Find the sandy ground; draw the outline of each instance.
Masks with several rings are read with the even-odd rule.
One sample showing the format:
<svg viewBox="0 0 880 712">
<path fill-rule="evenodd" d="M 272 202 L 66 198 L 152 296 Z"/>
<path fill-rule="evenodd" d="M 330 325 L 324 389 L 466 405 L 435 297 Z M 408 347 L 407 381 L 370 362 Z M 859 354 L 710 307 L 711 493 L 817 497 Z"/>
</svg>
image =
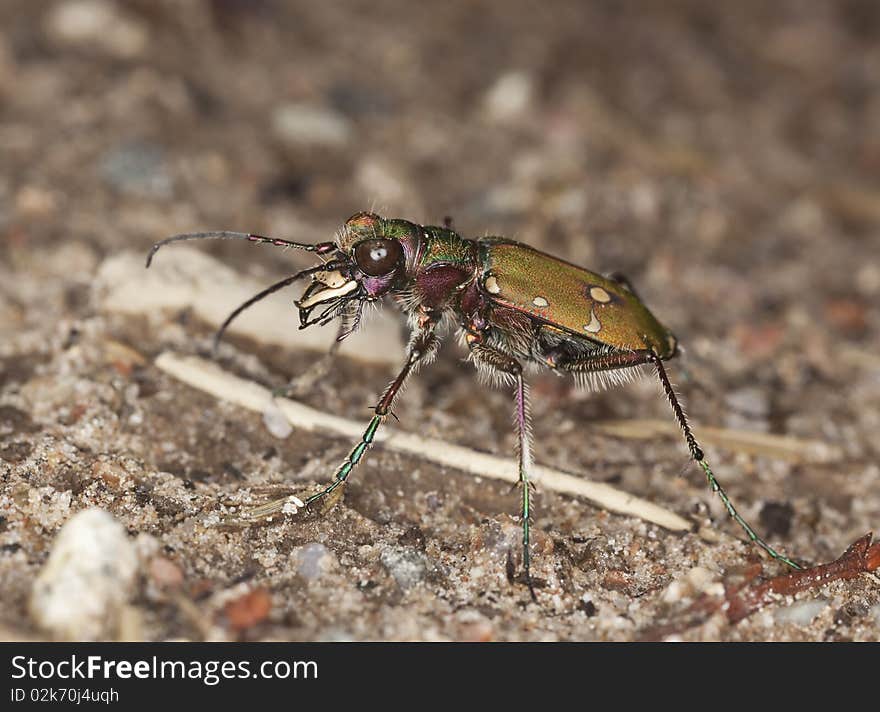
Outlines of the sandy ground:
<svg viewBox="0 0 880 712">
<path fill-rule="evenodd" d="M 735 625 L 718 611 L 695 615 L 691 604 L 735 584 L 761 556 L 729 519 L 676 438 L 636 428 L 629 437 L 611 436 L 603 422 L 671 419 L 651 380 L 600 394 L 583 393 L 552 375 L 532 379 L 537 461 L 645 498 L 689 520 L 684 534 L 542 488 L 536 499 L 534 556 L 539 605 L 517 579 L 517 498 L 507 485 L 382 447 L 374 448 L 334 509 L 245 526 L 224 526 L 221 514 L 246 502 L 314 491 L 353 445 L 337 434 L 290 428 L 183 383 L 154 365 L 160 352 L 206 355 L 213 328 L 238 302 L 242 284 L 266 285 L 305 262 L 292 254 L 243 244 L 203 244 L 203 250 L 160 253 L 169 286 L 152 290 L 136 266 L 153 241 L 195 229 L 239 229 L 310 241 L 326 240 L 349 214 L 367 208 L 429 224 L 451 215 L 463 235 L 505 234 L 595 270 L 624 272 L 687 349 L 685 359 L 672 367 L 696 429 L 715 427 L 741 437 L 730 444 L 706 442 L 710 461 L 741 511 L 774 544 L 809 563 L 829 561 L 880 523 L 880 123 L 880 10 L 875 2 L 606 3 L 360 2 L 7 1 L 0 4 L 0 611 L 0 637 L 14 639 L 60 636 L 111 639 L 394 640 L 880 640 L 880 583 L 870 574 L 781 598 Z M 481 387 L 451 340 L 437 362 L 414 379 L 396 409 L 400 430 L 507 457 L 514 453 L 510 393 Z M 300 399 L 315 408 L 362 423 L 402 356 L 398 326 L 389 307 L 365 331 L 363 347 L 345 348 L 330 374 Z M 314 362 L 317 343 L 299 344 L 291 293 L 274 300 L 268 330 L 246 316 L 219 353 L 224 371 L 271 388 L 282 384 Z M 50 623 L 34 590 L 65 521 L 89 507 L 111 514 L 70 549 L 87 584 L 70 626 Z M 783 453 L 749 443 L 750 432 L 790 437 L 803 443 Z M 126 299 L 111 298 L 122 282 L 133 286 Z M 765 561 L 764 576 L 782 573 L 782 566 Z M 75 578 L 62 565 L 61 591 Z"/>
</svg>

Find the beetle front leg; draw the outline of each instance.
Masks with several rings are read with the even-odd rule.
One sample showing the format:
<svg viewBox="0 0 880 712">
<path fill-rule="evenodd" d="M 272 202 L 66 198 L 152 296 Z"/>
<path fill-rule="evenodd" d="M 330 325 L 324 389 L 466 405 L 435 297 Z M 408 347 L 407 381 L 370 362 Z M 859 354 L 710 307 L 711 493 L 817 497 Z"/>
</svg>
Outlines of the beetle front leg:
<svg viewBox="0 0 880 712">
<path fill-rule="evenodd" d="M 353 469 L 361 460 L 366 451 L 373 442 L 376 432 L 391 410 L 395 397 L 402 387 L 410 374 L 424 361 L 433 357 L 439 344 L 435 331 L 436 322 L 432 320 L 423 323 L 410 340 L 405 364 L 397 376 L 386 389 L 374 409 L 375 413 L 361 439 L 350 452 L 335 474 L 330 484 L 304 501 L 307 506 L 329 495 L 345 482 Z"/>
<path fill-rule="evenodd" d="M 765 542 L 739 513 L 717 479 L 705 458 L 704 453 L 693 434 L 683 409 L 668 377 L 660 357 L 649 349 L 606 353 L 568 361 L 559 361 L 554 363 L 555 368 L 575 373 L 598 373 L 636 367 L 648 364 L 652 364 L 676 419 L 681 429 L 692 459 L 699 465 L 704 472 L 711 490 L 717 494 L 722 501 L 730 517 L 738 523 L 750 539 L 774 559 L 778 560 L 797 570 L 803 568 L 791 559 L 778 552 Z"/>
<path fill-rule="evenodd" d="M 500 373 L 514 380 L 516 407 L 515 418 L 518 440 L 518 452 L 519 486 L 521 490 L 521 510 L 523 557 L 523 565 L 526 582 L 533 600 L 537 600 L 530 572 L 530 524 L 531 512 L 529 472 L 531 468 L 531 431 L 528 401 L 528 390 L 522 372 L 522 365 L 515 359 L 502 352 L 482 344 L 479 335 L 469 334 L 467 340 L 473 360 L 477 368 L 493 374 Z"/>
</svg>

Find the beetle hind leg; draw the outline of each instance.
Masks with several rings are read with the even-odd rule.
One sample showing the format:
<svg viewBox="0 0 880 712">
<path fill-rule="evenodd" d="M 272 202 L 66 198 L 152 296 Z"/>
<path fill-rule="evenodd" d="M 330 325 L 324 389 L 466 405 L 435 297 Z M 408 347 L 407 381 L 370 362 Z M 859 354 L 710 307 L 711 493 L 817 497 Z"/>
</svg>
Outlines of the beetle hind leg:
<svg viewBox="0 0 880 712">
<path fill-rule="evenodd" d="M 521 493 L 521 516 L 524 578 L 533 601 L 538 602 L 530 569 L 531 556 L 530 547 L 531 504 L 531 483 L 529 477 L 532 462 L 531 453 L 531 432 L 527 385 L 523 376 L 523 367 L 516 359 L 499 350 L 483 344 L 479 336 L 469 334 L 467 340 L 472 359 L 479 372 L 496 380 L 513 381 L 516 407 L 514 420 L 518 438 L 518 483 Z"/>
<path fill-rule="evenodd" d="M 532 599 L 537 602 L 536 596 L 530 571 L 530 552 L 531 492 L 532 483 L 529 479 L 529 474 L 532 462 L 531 449 L 531 430 L 528 400 L 528 389 L 521 372 L 516 376 L 515 395 L 516 404 L 515 419 L 518 438 L 518 457 L 519 479 L 518 484 L 521 490 L 521 510 L 523 558 L 523 563 L 526 581 Z"/>
<path fill-rule="evenodd" d="M 688 420 L 673 387 L 669 380 L 660 357 L 650 349 L 628 351 L 617 351 L 589 356 L 575 360 L 557 363 L 556 368 L 576 373 L 598 373 L 610 371 L 621 371 L 649 364 L 653 366 L 676 420 L 680 427 L 692 459 L 700 466 L 706 477 L 710 488 L 722 501 L 729 515 L 745 532 L 750 540 L 761 548 L 772 558 L 782 562 L 796 570 L 803 568 L 793 560 L 778 552 L 763 540 L 739 513 L 715 476 L 691 430 Z"/>
</svg>

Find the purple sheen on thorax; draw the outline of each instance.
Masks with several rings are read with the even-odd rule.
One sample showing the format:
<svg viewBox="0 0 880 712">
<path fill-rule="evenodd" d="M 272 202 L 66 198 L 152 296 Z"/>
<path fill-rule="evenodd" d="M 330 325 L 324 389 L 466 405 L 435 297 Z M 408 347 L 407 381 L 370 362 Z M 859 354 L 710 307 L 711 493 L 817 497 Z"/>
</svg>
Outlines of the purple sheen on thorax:
<svg viewBox="0 0 880 712">
<path fill-rule="evenodd" d="M 471 271 L 459 266 L 449 265 L 436 265 L 418 273 L 416 277 L 416 288 L 425 305 L 436 307 L 448 302 L 455 290 L 472 276 Z"/>
</svg>

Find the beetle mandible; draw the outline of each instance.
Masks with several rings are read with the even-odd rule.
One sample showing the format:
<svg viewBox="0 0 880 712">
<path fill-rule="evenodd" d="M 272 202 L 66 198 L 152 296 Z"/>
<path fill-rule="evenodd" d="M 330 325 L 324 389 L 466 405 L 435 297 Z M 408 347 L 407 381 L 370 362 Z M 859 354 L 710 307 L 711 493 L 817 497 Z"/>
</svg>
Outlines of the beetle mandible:
<svg viewBox="0 0 880 712">
<path fill-rule="evenodd" d="M 525 367 L 534 365 L 574 376 L 581 383 L 594 389 L 624 383 L 639 374 L 641 365 L 652 367 L 681 429 L 691 458 L 703 469 L 710 488 L 721 498 L 728 512 L 752 540 L 774 558 L 798 570 L 799 565 L 767 544 L 736 510 L 706 460 L 667 375 L 664 362 L 679 354 L 678 342 L 671 332 L 650 312 L 623 276 L 602 276 L 522 244 L 502 237 L 462 238 L 447 221 L 444 226 L 424 226 L 402 219 L 386 219 L 369 212 L 359 212 L 348 219 L 332 241 L 308 244 L 254 234 L 223 231 L 175 235 L 155 244 L 147 257 L 147 268 L 158 250 L 169 243 L 201 239 L 238 239 L 313 252 L 322 262 L 282 279 L 243 303 L 229 315 L 215 336 L 215 346 L 231 322 L 244 310 L 265 297 L 301 279 L 312 279 L 297 302 L 301 329 L 341 319 L 335 346 L 358 328 L 365 305 L 389 296 L 406 316 L 411 333 L 403 366 L 379 399 L 364 434 L 325 487 L 306 499 L 306 506 L 320 500 L 344 484 L 373 441 L 407 378 L 437 355 L 441 322 L 451 321 L 469 352 L 469 358 L 484 381 L 513 387 L 517 436 L 524 576 L 533 600 L 536 596 L 530 573 L 529 529 L 531 514 L 530 466 L 531 450 L 527 384 L 524 378 Z"/>
</svg>

